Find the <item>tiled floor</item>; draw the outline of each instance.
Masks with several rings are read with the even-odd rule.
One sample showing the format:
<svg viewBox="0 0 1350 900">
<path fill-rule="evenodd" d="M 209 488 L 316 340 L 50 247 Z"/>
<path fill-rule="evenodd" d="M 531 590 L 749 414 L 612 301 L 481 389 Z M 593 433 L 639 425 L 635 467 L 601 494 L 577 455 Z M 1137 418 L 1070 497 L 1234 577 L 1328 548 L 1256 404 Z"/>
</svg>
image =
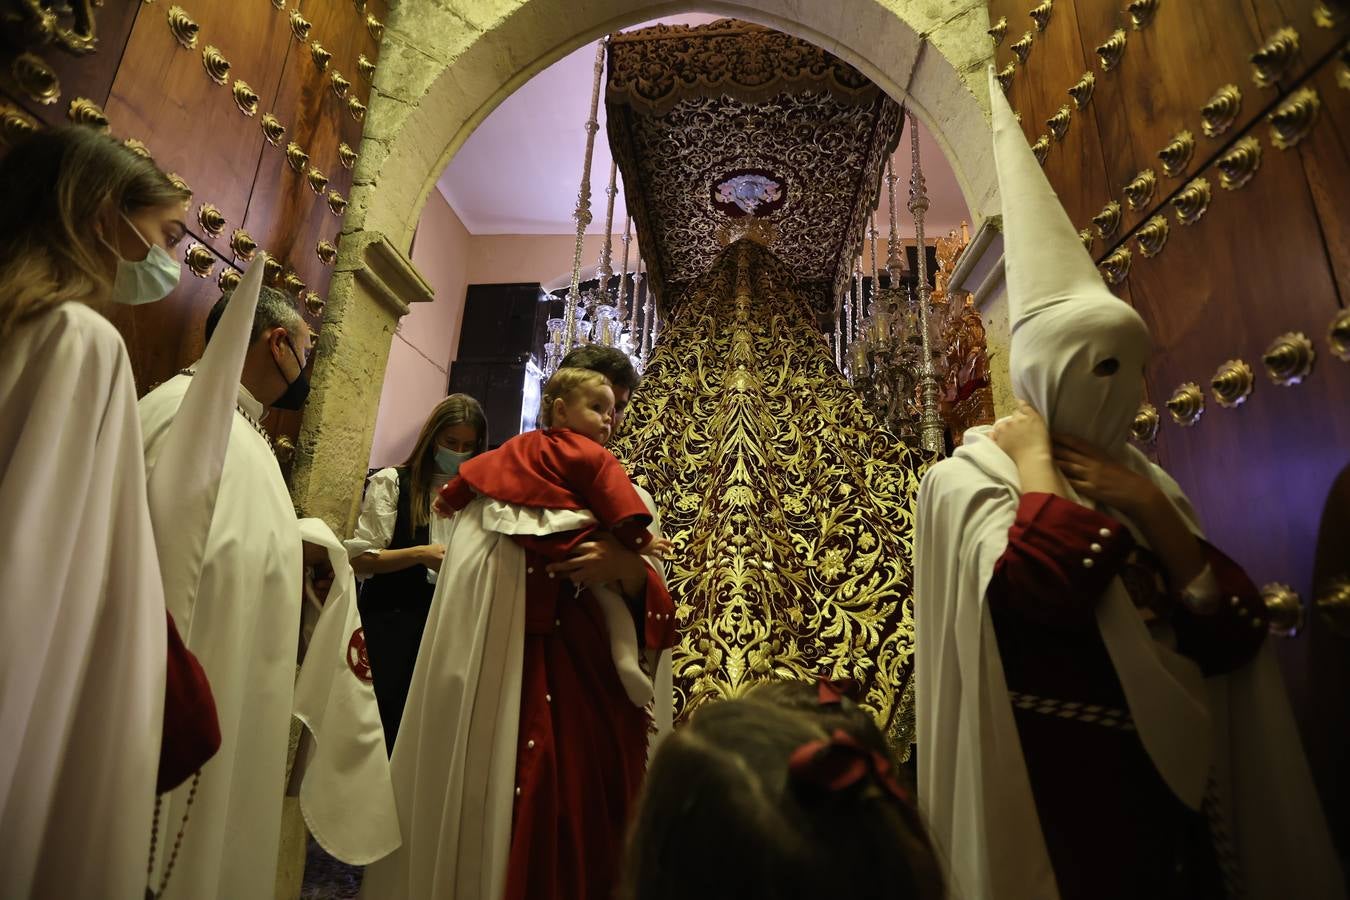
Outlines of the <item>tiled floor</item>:
<svg viewBox="0 0 1350 900">
<path fill-rule="evenodd" d="M 352 900 L 357 897 L 361 884 L 362 868 L 345 864 L 330 856 L 311 838 L 308 843 L 307 854 L 301 900 Z"/>
</svg>

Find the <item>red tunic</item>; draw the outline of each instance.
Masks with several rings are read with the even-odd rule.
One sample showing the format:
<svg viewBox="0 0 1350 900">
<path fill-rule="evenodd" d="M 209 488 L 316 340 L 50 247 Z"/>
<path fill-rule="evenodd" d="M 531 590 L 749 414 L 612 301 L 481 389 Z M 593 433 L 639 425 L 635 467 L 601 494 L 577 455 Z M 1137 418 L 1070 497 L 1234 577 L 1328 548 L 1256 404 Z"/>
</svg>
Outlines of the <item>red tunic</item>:
<svg viewBox="0 0 1350 900">
<path fill-rule="evenodd" d="M 1124 693 L 1096 624 L 1095 609 L 1110 582 L 1119 575 L 1137 606 L 1148 608 L 1173 630 L 1176 650 L 1197 662 L 1207 676 L 1232 671 L 1250 660 L 1265 637 L 1264 608 L 1256 587 L 1234 561 L 1201 542 L 1221 593 L 1221 607 L 1212 615 L 1193 614 L 1166 583 L 1161 565 L 1116 519 L 1047 493 L 1023 494 L 1007 548 L 996 564 L 987 596 L 1038 815 L 1062 898 L 1222 898 L 1225 894 L 1219 857 L 1206 815 L 1189 810 L 1172 794 L 1154 768 L 1130 720 Z"/>
<path fill-rule="evenodd" d="M 592 594 L 545 572 L 546 564 L 563 559 L 603 526 L 626 533 L 616 536 L 627 546 L 645 546 L 650 513 L 616 458 L 597 443 L 569 431 L 528 432 L 465 463 L 440 495 L 449 508 L 462 508 L 476 493 L 523 506 L 553 509 L 590 509 L 601 526 L 546 536 L 514 535 L 526 554 L 526 627 L 516 770 L 516 796 L 506 893 L 507 900 L 611 900 L 630 812 L 645 771 L 650 715 L 630 701 L 614 668 L 605 621 Z M 646 647 L 661 650 L 674 645 L 674 606 L 660 576 L 648 566 L 645 593 L 627 601 Z"/>
</svg>

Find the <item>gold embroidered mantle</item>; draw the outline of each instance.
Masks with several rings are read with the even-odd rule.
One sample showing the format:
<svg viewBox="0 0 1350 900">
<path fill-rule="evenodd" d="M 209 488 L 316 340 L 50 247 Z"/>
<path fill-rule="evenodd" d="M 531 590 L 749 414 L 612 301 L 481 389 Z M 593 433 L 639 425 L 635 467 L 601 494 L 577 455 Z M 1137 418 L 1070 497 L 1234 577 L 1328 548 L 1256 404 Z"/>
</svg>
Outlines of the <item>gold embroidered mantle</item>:
<svg viewBox="0 0 1350 900">
<path fill-rule="evenodd" d="M 726 249 L 691 289 L 664 327 L 616 452 L 640 484 L 652 491 L 676 550 L 669 569 L 681 635 L 673 654 L 678 714 L 709 698 L 733 696 L 763 678 L 854 678 L 896 747 L 907 748 L 913 737 L 912 685 L 911 503 L 922 472 L 923 458 L 878 426 L 838 371 L 789 270 L 770 251 L 745 239 Z"/>
</svg>

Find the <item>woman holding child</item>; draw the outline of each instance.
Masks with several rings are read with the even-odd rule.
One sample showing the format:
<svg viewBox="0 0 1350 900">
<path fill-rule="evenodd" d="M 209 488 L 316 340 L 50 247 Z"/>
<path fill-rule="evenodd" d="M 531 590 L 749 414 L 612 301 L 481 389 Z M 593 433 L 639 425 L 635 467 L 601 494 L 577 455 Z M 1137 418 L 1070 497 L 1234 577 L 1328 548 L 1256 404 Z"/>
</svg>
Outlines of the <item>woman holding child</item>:
<svg viewBox="0 0 1350 900">
<path fill-rule="evenodd" d="M 674 636 L 673 607 L 655 554 L 664 547 L 652 499 L 629 483 L 615 458 L 603 449 L 638 378 L 621 351 L 585 347 L 589 359 L 574 353 L 544 389 L 543 431 L 527 433 L 465 465 L 442 494 L 449 508 L 463 506 L 451 521 L 447 551 L 391 765 L 404 840 L 399 851 L 367 870 L 362 896 L 369 898 L 607 898 L 611 896 L 629 813 L 644 771 L 650 727 L 670 722 L 669 655 Z M 640 643 L 656 684 L 653 706 L 638 705 L 615 662 Z M 622 619 L 602 600 L 605 592 L 582 587 L 606 585 L 624 604 Z M 577 376 L 576 368 L 604 369 L 603 375 Z"/>
</svg>

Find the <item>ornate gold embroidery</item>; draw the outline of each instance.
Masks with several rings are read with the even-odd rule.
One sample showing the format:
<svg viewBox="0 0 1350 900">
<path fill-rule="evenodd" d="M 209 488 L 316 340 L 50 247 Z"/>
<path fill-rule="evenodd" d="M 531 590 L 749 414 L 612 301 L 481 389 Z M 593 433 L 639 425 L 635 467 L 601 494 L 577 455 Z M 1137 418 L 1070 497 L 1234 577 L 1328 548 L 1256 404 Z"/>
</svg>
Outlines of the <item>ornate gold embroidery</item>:
<svg viewBox="0 0 1350 900">
<path fill-rule="evenodd" d="M 763 678 L 853 678 L 862 686 L 864 700 L 897 747 L 906 752 L 913 739 L 912 683 L 911 505 L 925 461 L 876 424 L 839 372 L 789 269 L 762 246 L 743 239 L 724 251 L 670 314 L 634 402 L 629 428 L 613 447 L 638 482 L 653 492 L 676 552 L 668 568 L 681 631 L 674 666 L 678 715 L 711 698 L 734 696 Z"/>
</svg>

